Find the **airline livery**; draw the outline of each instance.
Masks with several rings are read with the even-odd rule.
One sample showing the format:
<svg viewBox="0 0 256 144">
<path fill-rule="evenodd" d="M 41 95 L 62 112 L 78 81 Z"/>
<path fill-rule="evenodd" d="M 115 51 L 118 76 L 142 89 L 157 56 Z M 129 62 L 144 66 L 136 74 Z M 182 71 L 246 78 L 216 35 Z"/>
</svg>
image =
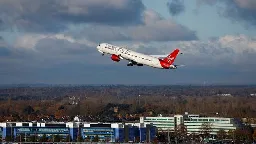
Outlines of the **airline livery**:
<svg viewBox="0 0 256 144">
<path fill-rule="evenodd" d="M 132 66 L 136 65 L 137 66 L 141 66 L 145 65 L 156 68 L 165 69 L 175 69 L 179 66 L 182 66 L 180 65 L 175 65 L 173 64 L 176 58 L 179 53 L 179 49 L 175 49 L 174 51 L 164 58 L 162 59 L 159 57 L 152 55 L 147 55 L 130 50 L 126 49 L 122 47 L 115 46 L 107 43 L 102 43 L 97 46 L 98 51 L 103 55 L 106 54 L 110 54 L 113 61 L 118 62 L 122 59 L 125 59 L 129 61 L 130 62 L 126 65 L 128 66 Z"/>
</svg>

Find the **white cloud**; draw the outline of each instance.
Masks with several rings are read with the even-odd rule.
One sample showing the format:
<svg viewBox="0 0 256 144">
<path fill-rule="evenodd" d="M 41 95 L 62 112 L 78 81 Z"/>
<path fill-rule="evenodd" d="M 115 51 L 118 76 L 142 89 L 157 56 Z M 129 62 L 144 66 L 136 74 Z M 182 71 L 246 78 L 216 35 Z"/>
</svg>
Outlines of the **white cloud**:
<svg viewBox="0 0 256 144">
<path fill-rule="evenodd" d="M 34 48 L 38 41 L 46 37 L 46 36 L 42 34 L 43 35 L 39 34 L 26 34 L 18 37 L 17 38 L 14 43 L 14 47 L 18 48 L 33 49 L 34 49 Z"/>
<path fill-rule="evenodd" d="M 183 64 L 187 66 L 180 68 L 178 73 L 183 72 L 183 75 L 189 77 L 188 74 L 194 75 L 196 73 L 213 72 L 211 73 L 236 72 L 236 76 L 241 73 L 240 80 L 244 82 L 253 80 L 248 79 L 256 70 L 255 64 L 256 46 L 255 48 L 256 38 L 240 35 L 233 36 L 230 35 L 204 41 L 190 41 L 168 42 L 152 42 L 148 43 L 142 42 L 130 42 L 112 43 L 118 45 L 125 45 L 131 49 L 149 54 L 168 54 L 177 47 L 185 54 L 179 55 L 174 64 Z M 16 55 L 9 58 L 1 59 L 0 65 L 2 65 L 0 72 L 7 74 L 14 73 L 15 76 L 19 72 L 27 73 L 28 72 L 33 73 L 33 69 L 55 69 L 57 70 L 56 66 L 62 67 L 62 69 L 69 69 L 70 72 L 76 73 L 82 66 L 85 71 L 87 67 L 94 66 L 93 68 L 107 66 L 111 65 L 114 67 L 118 65 L 118 68 L 122 69 L 126 68 L 124 60 L 120 63 L 115 63 L 107 56 L 101 56 L 94 47 L 87 46 L 87 42 L 69 36 L 65 36 L 62 34 L 57 34 L 55 35 L 34 36 L 35 38 L 33 43 L 34 47 L 30 44 L 23 43 L 24 46 L 29 45 L 33 48 L 30 49 L 16 48 L 20 51 L 14 51 Z M 211 78 L 211 74 L 204 74 L 209 79 L 213 79 L 217 78 L 224 81 L 223 79 L 227 74 L 221 76 L 217 75 L 213 78 Z M 73 65 L 77 65 L 74 71 L 69 68 Z M 58 70 L 58 73 L 51 77 L 58 77 L 58 74 L 62 72 Z M 93 76 L 94 73 L 92 69 L 88 69 Z M 132 68 L 126 70 L 132 70 L 136 71 L 136 69 Z M 26 38 L 32 38 L 33 36 L 26 36 Z M 158 70 L 150 69 L 150 71 L 156 71 Z M 196 77 L 201 78 L 198 73 Z M 8 67 L 3 67 L 4 65 L 8 65 Z M 104 74 L 104 70 L 101 67 L 101 69 Z M 140 70 L 147 70 L 147 68 L 143 69 Z"/>
<path fill-rule="evenodd" d="M 178 57 L 176 61 L 178 65 L 181 63 L 190 66 L 201 66 L 205 67 L 212 66 L 221 66 L 225 65 L 240 66 L 246 67 L 248 69 L 252 69 L 251 65 L 256 65 L 256 61 L 254 60 L 256 55 L 256 37 L 251 37 L 244 35 L 228 35 L 214 39 L 210 39 L 207 41 L 181 41 L 175 42 L 153 43 L 135 43 L 129 46 L 135 49 L 143 52 L 149 54 L 153 54 L 164 55 L 168 54 L 174 50 L 175 48 L 179 48 L 183 54 Z M 256 71 L 256 66 L 255 69 Z"/>
<path fill-rule="evenodd" d="M 256 64 L 256 61 L 252 60 L 256 53 L 256 39 L 243 35 L 231 36 L 233 35 L 228 35 L 219 38 L 215 40 L 211 40 L 204 42 L 200 41 L 186 42 L 179 42 L 176 47 L 180 47 L 183 52 L 184 50 L 184 57 L 188 54 L 188 58 L 184 58 L 185 60 L 191 59 L 187 63 L 191 63 L 206 65 L 206 66 L 213 65 L 231 64 L 241 66 L 241 65 L 245 66 L 247 65 Z M 246 67 L 249 68 L 251 67 Z"/>
<path fill-rule="evenodd" d="M 243 35 L 228 35 L 214 39 L 210 39 L 207 41 L 201 41 L 197 40 L 191 41 L 165 42 L 152 42 L 148 43 L 142 42 L 135 42 L 137 41 L 130 42 L 112 43 L 117 45 L 124 46 L 131 49 L 148 54 L 169 54 L 172 50 L 176 48 L 180 48 L 184 55 L 180 55 L 177 61 L 183 64 L 192 65 L 197 64 L 195 65 L 207 66 L 212 65 L 216 66 L 224 64 L 243 65 L 249 65 L 256 64 L 256 61 L 252 60 L 256 53 L 256 38 Z M 87 54 L 92 53 L 97 54 L 95 47 L 98 44 L 85 39 L 76 39 L 70 36 L 67 36 L 63 34 L 47 35 L 33 35 L 26 35 L 17 39 L 15 46 L 18 48 L 22 47 L 31 49 L 37 51 L 39 55 L 46 55 L 44 57 L 50 57 L 57 58 L 61 59 L 68 56 L 72 58 L 76 57 L 80 54 Z M 86 55 L 82 55 L 80 58 Z"/>
<path fill-rule="evenodd" d="M 95 47 L 97 44 L 93 42 L 89 41 L 85 39 L 74 39 L 73 37 L 63 34 L 47 34 L 49 35 L 43 34 L 37 34 L 27 33 L 27 34 L 19 36 L 14 42 L 14 47 L 18 48 L 33 49 L 34 49 L 37 44 L 40 40 L 47 39 L 58 40 L 62 40 L 67 41 L 71 43 L 83 44 L 91 47 Z"/>
</svg>

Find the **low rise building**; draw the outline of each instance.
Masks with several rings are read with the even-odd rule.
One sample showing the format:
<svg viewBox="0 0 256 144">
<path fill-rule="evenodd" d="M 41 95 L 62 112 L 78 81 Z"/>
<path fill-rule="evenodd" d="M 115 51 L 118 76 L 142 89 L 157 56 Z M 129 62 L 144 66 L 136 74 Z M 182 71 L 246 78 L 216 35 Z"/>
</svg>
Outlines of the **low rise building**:
<svg viewBox="0 0 256 144">
<path fill-rule="evenodd" d="M 217 132 L 221 130 L 225 130 L 227 132 L 230 130 L 235 130 L 238 126 L 234 119 L 232 118 L 214 117 L 203 117 L 198 115 L 196 116 L 184 115 L 184 119 L 183 123 L 185 127 L 186 126 L 188 134 L 196 133 L 197 134 L 201 133 L 206 130 L 211 134 L 213 135 L 217 135 Z"/>
<path fill-rule="evenodd" d="M 62 122 L 40 123 L 34 122 L 36 123 L 30 122 L 8 122 L 4 123 L 0 123 L 0 135 L 3 141 L 29 142 L 42 141 L 57 141 L 70 142 L 74 141 L 101 142 L 142 142 L 149 141 L 154 139 L 156 135 L 156 128 L 150 124 L 132 123 L 95 123 L 73 122 L 68 122 L 66 123 Z"/>
<path fill-rule="evenodd" d="M 174 130 L 175 126 L 174 117 L 164 117 L 158 116 L 160 117 L 140 117 L 140 123 L 151 124 L 156 127 L 158 131 L 163 131 Z"/>
<path fill-rule="evenodd" d="M 171 117 L 141 117 L 140 119 L 140 123 L 151 124 L 157 127 L 158 132 L 170 132 L 175 131 L 176 128 L 180 125 L 184 125 L 186 128 L 188 134 L 199 134 L 206 129 L 206 125 L 209 130 L 210 134 L 215 135 L 217 135 L 217 132 L 221 130 L 225 130 L 227 132 L 230 130 L 235 130 L 236 128 L 241 126 L 241 122 L 240 121 L 233 118 L 215 117 L 209 117 L 192 114 L 185 114 L 183 115 L 175 115 Z"/>
</svg>

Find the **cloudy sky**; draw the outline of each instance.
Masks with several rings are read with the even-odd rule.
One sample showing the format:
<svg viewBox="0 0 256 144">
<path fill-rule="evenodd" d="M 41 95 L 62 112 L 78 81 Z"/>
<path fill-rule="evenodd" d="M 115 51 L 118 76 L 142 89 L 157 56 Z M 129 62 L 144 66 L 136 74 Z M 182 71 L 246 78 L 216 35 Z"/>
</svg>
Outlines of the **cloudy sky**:
<svg viewBox="0 0 256 144">
<path fill-rule="evenodd" d="M 53 84 L 205 84 L 256 84 L 256 79 L 256 0 L 160 0 L 73 0 L 0 0 L 0 84 L 42 83 Z M 125 46 L 131 49 L 148 54 L 167 54 L 177 47 L 184 53 L 178 57 L 174 63 L 187 65 L 175 70 L 165 70 L 146 67 L 126 67 L 127 61 L 115 62 L 111 60 L 109 56 L 102 56 L 97 52 L 96 47 L 100 42 L 108 42 L 120 46 Z"/>
</svg>

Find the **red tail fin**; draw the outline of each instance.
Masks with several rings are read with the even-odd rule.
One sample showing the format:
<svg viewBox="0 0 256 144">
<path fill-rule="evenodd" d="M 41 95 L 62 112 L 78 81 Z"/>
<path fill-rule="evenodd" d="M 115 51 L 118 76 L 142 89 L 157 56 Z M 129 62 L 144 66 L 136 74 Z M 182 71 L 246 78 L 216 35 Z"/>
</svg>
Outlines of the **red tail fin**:
<svg viewBox="0 0 256 144">
<path fill-rule="evenodd" d="M 179 52 L 179 49 L 175 49 L 174 51 L 165 58 L 162 60 L 164 61 L 171 65 L 173 63 L 177 56 Z"/>
</svg>

